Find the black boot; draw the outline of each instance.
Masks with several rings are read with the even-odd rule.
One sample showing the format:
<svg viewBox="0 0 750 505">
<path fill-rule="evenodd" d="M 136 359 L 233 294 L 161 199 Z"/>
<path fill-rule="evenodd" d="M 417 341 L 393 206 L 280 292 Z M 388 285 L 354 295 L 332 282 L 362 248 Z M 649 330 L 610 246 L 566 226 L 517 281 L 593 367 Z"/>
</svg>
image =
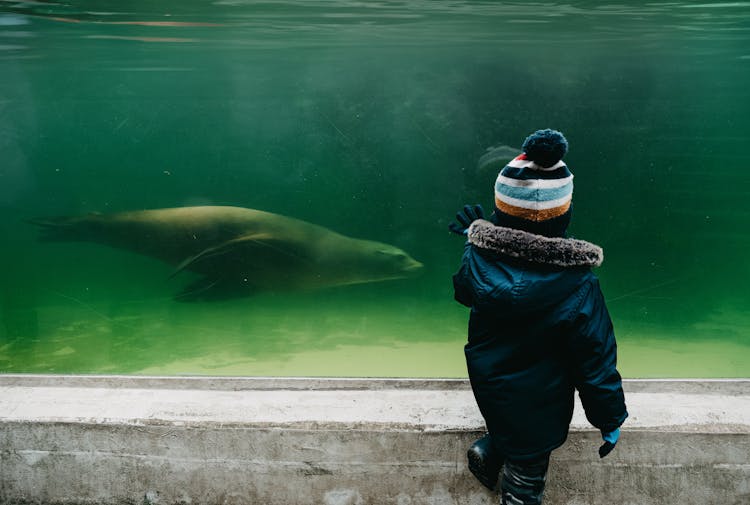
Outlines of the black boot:
<svg viewBox="0 0 750 505">
<path fill-rule="evenodd" d="M 472 474 L 487 488 L 494 491 L 497 485 L 501 465 L 501 461 L 495 453 L 489 432 L 472 444 L 467 453 L 468 463 L 468 467 Z"/>
</svg>

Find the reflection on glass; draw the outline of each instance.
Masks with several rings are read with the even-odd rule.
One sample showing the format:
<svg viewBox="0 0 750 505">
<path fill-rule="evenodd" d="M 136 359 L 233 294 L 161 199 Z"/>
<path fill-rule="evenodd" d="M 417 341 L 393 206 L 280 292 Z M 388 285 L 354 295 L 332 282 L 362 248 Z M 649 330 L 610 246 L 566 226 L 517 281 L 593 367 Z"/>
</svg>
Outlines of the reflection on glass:
<svg viewBox="0 0 750 505">
<path fill-rule="evenodd" d="M 231 0 L 211 3 L 129 2 L 102 8 L 101 2 L 19 2 L 0 6 L 0 372 L 256 375 L 466 376 L 462 351 L 468 314 L 452 300 L 451 277 L 464 244 L 446 226 L 463 203 L 491 205 L 493 179 L 529 131 L 547 127 L 561 129 L 572 143 L 567 160 L 577 176 L 572 235 L 603 245 L 606 259 L 599 272 L 618 334 L 621 370 L 625 376 L 750 376 L 750 346 L 747 279 L 750 275 L 747 203 L 750 59 L 750 8 L 744 3 L 699 4 L 681 3 L 605 6 L 595 2 L 572 5 L 481 2 L 288 2 L 281 4 Z M 190 239 L 201 219 L 178 226 L 155 209 L 237 208 L 267 212 L 263 227 L 218 219 Z M 151 227 L 122 233 L 112 228 L 113 216 L 151 216 Z"/>
</svg>

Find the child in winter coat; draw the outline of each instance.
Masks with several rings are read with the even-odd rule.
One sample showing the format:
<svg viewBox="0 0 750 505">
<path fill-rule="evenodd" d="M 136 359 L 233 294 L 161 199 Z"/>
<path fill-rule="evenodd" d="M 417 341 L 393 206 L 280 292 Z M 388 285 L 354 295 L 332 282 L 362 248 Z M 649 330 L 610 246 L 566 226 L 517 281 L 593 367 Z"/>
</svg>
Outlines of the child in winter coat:
<svg viewBox="0 0 750 505">
<path fill-rule="evenodd" d="M 574 390 L 578 390 L 589 423 L 600 430 L 605 443 L 599 448 L 601 458 L 610 452 L 618 440 L 619 428 L 627 416 L 620 376 L 616 368 L 616 342 L 610 317 L 596 276 L 590 271 L 604 260 L 601 248 L 591 243 L 564 237 L 571 213 L 573 176 L 562 159 L 567 150 L 567 141 L 560 132 L 548 129 L 535 132 L 523 144 L 524 153 L 512 160 L 499 174 L 495 187 L 495 209 L 490 222 L 483 219 L 481 207 L 465 206 L 450 230 L 468 237 L 459 271 L 453 277 L 456 300 L 471 308 L 465 353 L 471 386 L 489 432 L 468 450 L 469 469 L 487 487 L 494 490 L 502 468 L 501 504 L 541 504 L 550 452 L 565 443 L 574 407 Z"/>
</svg>

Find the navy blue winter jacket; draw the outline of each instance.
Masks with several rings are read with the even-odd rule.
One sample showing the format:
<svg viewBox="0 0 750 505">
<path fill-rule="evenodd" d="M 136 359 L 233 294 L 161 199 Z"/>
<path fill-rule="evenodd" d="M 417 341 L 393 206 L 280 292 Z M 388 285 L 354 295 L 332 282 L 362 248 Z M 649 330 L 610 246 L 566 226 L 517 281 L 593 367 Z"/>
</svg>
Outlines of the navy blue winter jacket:
<svg viewBox="0 0 750 505">
<path fill-rule="evenodd" d="M 589 269 L 602 261 L 602 249 L 585 241 L 562 238 L 548 238 L 513 229 L 499 227 L 480 219 L 472 224 L 460 269 L 453 277 L 456 300 L 471 308 L 467 343 L 465 349 L 468 371 L 475 397 L 497 450 L 506 457 L 520 460 L 534 458 L 559 447 L 566 440 L 574 404 L 574 389 L 578 390 L 587 418 L 592 425 L 605 432 L 613 430 L 622 424 L 627 416 L 620 376 L 616 368 L 616 345 L 613 328 L 597 278 Z"/>
</svg>

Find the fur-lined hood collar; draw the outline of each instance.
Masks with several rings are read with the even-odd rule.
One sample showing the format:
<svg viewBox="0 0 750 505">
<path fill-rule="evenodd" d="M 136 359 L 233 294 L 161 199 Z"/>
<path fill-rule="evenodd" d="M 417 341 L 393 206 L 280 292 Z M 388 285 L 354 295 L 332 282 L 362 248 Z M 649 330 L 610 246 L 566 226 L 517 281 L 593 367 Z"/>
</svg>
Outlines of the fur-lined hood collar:
<svg viewBox="0 0 750 505">
<path fill-rule="evenodd" d="M 601 247 L 586 241 L 567 238 L 551 238 L 519 230 L 497 226 L 488 221 L 480 219 L 473 222 L 468 231 L 468 239 L 470 243 L 480 249 L 491 251 L 507 256 L 539 264 L 550 265 L 562 267 L 599 267 L 603 261 L 603 251 Z"/>
</svg>

